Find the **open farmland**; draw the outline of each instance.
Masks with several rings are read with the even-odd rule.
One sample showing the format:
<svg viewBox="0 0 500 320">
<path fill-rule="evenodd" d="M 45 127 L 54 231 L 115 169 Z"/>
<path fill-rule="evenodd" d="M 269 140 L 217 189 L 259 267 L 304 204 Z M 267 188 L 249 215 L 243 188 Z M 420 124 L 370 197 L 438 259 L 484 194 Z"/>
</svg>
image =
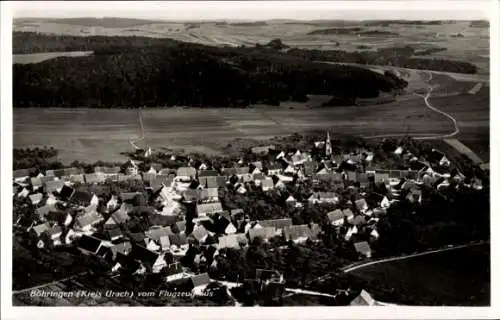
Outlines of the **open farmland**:
<svg viewBox="0 0 500 320">
<path fill-rule="evenodd" d="M 13 55 L 13 64 L 26 64 L 39 63 L 43 61 L 60 57 L 80 57 L 90 55 L 92 54 L 92 52 L 76 51 L 71 52 L 51 52 L 43 53 L 21 54 L 17 54 Z"/>
<path fill-rule="evenodd" d="M 451 124 L 440 116 L 426 108 L 421 98 L 416 97 L 410 100 L 383 105 L 362 107 L 337 107 L 308 109 L 262 108 L 234 109 L 189 109 L 177 108 L 141 110 L 145 139 L 136 143 L 144 148 L 147 144 L 154 148 L 169 147 L 201 152 L 215 153 L 220 152 L 220 148 L 236 138 L 255 139 L 265 139 L 314 129 L 331 128 L 335 133 L 368 135 L 387 134 L 407 134 L 422 135 L 430 133 L 445 134 L 452 130 Z M 14 148 L 42 146 L 49 142 L 60 151 L 60 158 L 64 163 L 76 160 L 91 162 L 100 160 L 107 161 L 119 161 L 125 158 L 119 153 L 132 150 L 128 139 L 138 140 L 141 136 L 140 127 L 137 110 L 59 109 L 14 108 Z"/>
<path fill-rule="evenodd" d="M 490 305 L 490 271 L 489 244 L 483 244 L 459 249 L 440 252 L 422 256 L 364 267 L 352 272 L 352 274 L 371 284 L 367 290 L 374 293 L 376 299 L 403 304 L 437 306 L 445 305 L 452 306 L 485 306 Z"/>
<path fill-rule="evenodd" d="M 467 94 L 445 97 L 430 97 L 430 103 L 441 110 L 450 114 L 455 118 L 460 129 L 460 133 L 455 137 L 477 154 L 483 161 L 488 162 L 489 156 L 489 141 L 490 121 L 489 112 L 490 114 L 488 86 L 475 95 Z"/>
<path fill-rule="evenodd" d="M 111 110 L 60 109 L 15 109 L 13 116 L 13 143 L 15 148 L 23 148 L 41 146 L 49 144 L 60 150 L 60 161 L 69 162 L 75 160 L 96 161 L 100 160 L 121 161 L 127 158 L 118 153 L 132 148 L 128 139 L 137 139 L 140 135 L 138 119 L 136 110 Z"/>
</svg>

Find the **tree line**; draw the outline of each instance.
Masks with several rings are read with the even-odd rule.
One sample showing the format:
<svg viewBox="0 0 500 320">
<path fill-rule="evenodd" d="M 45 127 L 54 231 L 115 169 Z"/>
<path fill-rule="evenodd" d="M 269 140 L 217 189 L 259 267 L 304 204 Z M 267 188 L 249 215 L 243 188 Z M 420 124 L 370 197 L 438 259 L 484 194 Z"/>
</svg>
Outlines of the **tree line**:
<svg viewBox="0 0 500 320">
<path fill-rule="evenodd" d="M 220 48 L 194 44 L 180 43 L 173 46 L 171 40 L 164 43 L 157 39 L 134 37 L 91 37 L 81 40 L 71 36 L 67 42 L 81 50 L 94 51 L 94 55 L 86 57 L 61 57 L 35 64 L 14 65 L 13 76 L 14 106 L 19 107 L 136 107 L 140 106 L 155 107 L 164 107 L 180 105 L 202 107 L 240 107 L 261 103 L 279 106 L 281 101 L 307 101 L 307 94 L 323 94 L 337 96 L 346 101 L 353 101 L 357 98 L 377 97 L 380 92 L 389 92 L 404 88 L 407 84 L 404 80 L 379 74 L 372 71 L 357 67 L 314 63 L 293 55 L 284 55 L 272 47 L 252 48 Z M 48 46 L 56 40 L 40 36 L 39 42 Z"/>
</svg>

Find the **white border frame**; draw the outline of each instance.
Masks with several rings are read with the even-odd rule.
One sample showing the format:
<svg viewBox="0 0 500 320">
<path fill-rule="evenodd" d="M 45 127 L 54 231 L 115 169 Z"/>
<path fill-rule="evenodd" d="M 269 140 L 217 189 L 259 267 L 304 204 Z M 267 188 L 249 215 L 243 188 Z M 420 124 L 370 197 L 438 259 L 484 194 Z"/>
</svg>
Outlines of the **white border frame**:
<svg viewBox="0 0 500 320">
<path fill-rule="evenodd" d="M 303 307 L 253 308 L 251 312 L 243 308 L 196 308 L 178 307 L 152 308 L 88 307 L 60 307 L 48 308 L 26 307 L 12 307 L 12 281 L 11 277 L 12 259 L 12 135 L 12 32 L 12 14 L 17 2 L 6 2 L 2 1 L 0 5 L 1 17 L 1 92 L 1 179 L 1 227 L 6 232 L 1 232 L 1 293 L 2 319 L 17 319 L 50 317 L 54 319 L 92 318 L 97 319 L 118 318 L 122 319 L 147 318 L 165 318 L 170 312 L 180 319 L 193 318 L 208 318 L 219 319 L 246 318 L 265 319 L 269 318 L 290 319 L 374 318 L 413 319 L 435 319 L 500 318 L 500 309 L 499 274 L 499 254 L 498 250 L 499 236 L 496 232 L 500 223 L 500 215 L 495 213 L 499 208 L 495 197 L 491 198 L 491 249 L 491 307 L 468 308 L 464 307 L 357 307 L 353 308 L 331 307 Z M 490 88 L 500 88 L 499 69 L 499 7 L 497 1 L 408 1 L 349 1 L 311 2 L 307 1 L 273 2 L 244 1 L 239 4 L 245 7 L 262 8 L 278 10 L 283 6 L 292 6 L 298 10 L 306 10 L 312 6 L 327 6 L 350 10 L 362 9 L 376 11 L 434 9 L 438 11 L 445 11 L 449 9 L 471 10 L 483 5 L 488 12 L 490 23 L 490 65 L 491 75 Z M 181 2 L 167 3 L 153 2 L 153 5 L 170 5 L 208 10 L 234 6 L 229 2 Z M 491 164 L 500 164 L 499 140 L 494 133 L 500 133 L 496 127 L 490 124 Z M 491 90 L 491 124 L 499 119 L 499 111 L 496 107 L 500 102 L 497 90 Z M 491 165 L 491 191 L 493 195 L 498 194 L 500 178 L 496 165 Z M 45 2 L 29 2 L 31 8 L 42 10 L 53 5 Z M 88 1 L 88 6 L 97 9 L 106 4 Z M 74 2 L 57 2 L 64 7 L 72 7 Z M 139 7 L 151 6 L 150 2 L 140 2 Z M 123 11 L 118 8 L 117 17 Z M 463 263 L 474 263 L 472 260 Z"/>
</svg>

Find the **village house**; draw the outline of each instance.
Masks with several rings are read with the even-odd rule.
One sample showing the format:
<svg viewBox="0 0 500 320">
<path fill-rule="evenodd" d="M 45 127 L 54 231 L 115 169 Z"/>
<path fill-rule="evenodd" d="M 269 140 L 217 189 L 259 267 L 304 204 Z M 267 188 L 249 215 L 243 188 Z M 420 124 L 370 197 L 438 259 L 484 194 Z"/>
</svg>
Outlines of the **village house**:
<svg viewBox="0 0 500 320">
<path fill-rule="evenodd" d="M 270 238 L 281 235 L 277 233 L 276 228 L 272 227 L 262 227 L 260 228 L 252 228 L 248 230 L 248 234 L 249 238 L 252 243 L 256 238 L 260 238 L 264 241 L 268 241 Z"/>
<path fill-rule="evenodd" d="M 32 204 L 35 206 L 40 203 L 40 202 L 43 198 L 43 194 L 41 193 L 35 193 L 37 194 L 33 194 L 29 195 L 29 198 Z"/>
<path fill-rule="evenodd" d="M 274 183 L 272 179 L 268 178 L 261 180 L 260 186 L 261 184 L 262 191 L 264 191 L 264 192 L 272 190 L 274 187 Z"/>
<path fill-rule="evenodd" d="M 198 226 L 195 226 L 192 232 L 189 237 L 193 239 L 199 244 L 200 244 L 204 243 L 207 239 L 209 235 L 208 231 L 206 230 L 204 226 L 200 225 L 196 225 Z"/>
<path fill-rule="evenodd" d="M 170 246 L 170 252 L 175 256 L 184 256 L 187 251 L 189 247 L 189 245 L 187 237 L 185 233 L 182 233 L 178 234 L 174 234 L 169 236 Z"/>
<path fill-rule="evenodd" d="M 283 228 L 283 234 L 286 241 L 292 241 L 298 243 L 304 242 L 308 240 L 317 240 L 318 230 L 314 230 L 306 224 L 302 225 L 293 225 Z"/>
<path fill-rule="evenodd" d="M 352 306 L 372 306 L 376 305 L 376 302 L 368 292 L 363 289 L 357 297 L 351 301 L 349 305 Z"/>
<path fill-rule="evenodd" d="M 167 261 L 165 260 L 167 257 L 167 253 L 160 253 L 151 251 L 144 247 L 137 245 L 133 245 L 132 252 L 128 255 L 141 262 L 141 263 L 147 272 L 158 273 L 165 267 L 167 266 Z"/>
<path fill-rule="evenodd" d="M 35 209 L 35 213 L 41 221 L 46 221 L 46 218 L 49 213 L 53 208 L 54 210 L 54 205 L 48 204 L 44 205 Z"/>
<path fill-rule="evenodd" d="M 196 178 L 196 169 L 192 167 L 179 167 L 177 170 L 176 175 L 176 179 L 180 181 L 190 181 Z"/>
<path fill-rule="evenodd" d="M 31 185 L 34 191 L 35 191 L 42 187 L 43 186 L 42 179 L 41 177 L 32 177 L 30 180 Z"/>
<path fill-rule="evenodd" d="M 308 198 L 308 202 L 311 204 L 320 204 L 327 203 L 334 204 L 338 203 L 339 199 L 339 197 L 336 193 L 330 192 L 315 192 Z"/>
<path fill-rule="evenodd" d="M 30 176 L 30 169 L 19 169 L 13 171 L 13 178 L 15 182 L 23 182 L 29 178 Z"/>
<path fill-rule="evenodd" d="M 270 150 L 274 150 L 275 148 L 275 146 L 273 145 L 267 145 L 269 146 L 264 146 L 252 147 L 251 150 L 252 153 L 258 155 L 266 155 L 268 154 Z"/>
<path fill-rule="evenodd" d="M 49 193 L 53 193 L 55 192 L 59 193 L 65 185 L 63 180 L 53 180 L 51 181 L 47 181 L 45 184 L 45 192 Z"/>
<path fill-rule="evenodd" d="M 212 215 L 216 213 L 222 212 L 223 210 L 222 206 L 220 202 L 215 202 L 213 203 L 209 203 L 197 204 L 197 209 L 198 217 L 205 217 L 208 215 Z"/>
<path fill-rule="evenodd" d="M 112 245 L 110 248 L 110 254 L 108 258 L 113 262 L 117 260 L 117 257 L 119 253 L 124 255 L 128 255 L 132 250 L 132 245 L 130 241 L 125 241 L 120 243 Z"/>
<path fill-rule="evenodd" d="M 205 188 L 201 190 L 201 194 L 200 194 L 202 203 L 203 202 L 218 202 L 219 198 L 218 197 L 218 188 Z"/>
<path fill-rule="evenodd" d="M 42 248 L 46 245 L 42 238 L 41 240 L 42 235 L 50 229 L 50 225 L 47 221 L 45 223 L 34 226 L 32 226 L 29 230 L 30 235 L 34 238 L 38 240 L 37 245 L 38 248 Z"/>
<path fill-rule="evenodd" d="M 218 172 L 215 170 L 211 170 L 203 169 L 199 171 L 198 176 L 199 179 L 205 177 L 214 177 L 218 176 Z"/>
<path fill-rule="evenodd" d="M 240 239 L 241 235 L 237 234 L 232 234 L 230 235 L 225 235 L 218 238 L 218 249 L 229 248 L 235 249 L 239 249 L 240 247 Z"/>
<path fill-rule="evenodd" d="M 104 244 L 102 240 L 92 236 L 87 235 L 83 235 L 76 241 L 76 246 L 83 254 L 88 255 L 96 255 Z"/>
<path fill-rule="evenodd" d="M 94 209 L 87 212 L 82 215 L 76 217 L 75 220 L 74 226 L 74 230 L 88 235 L 94 233 L 95 231 L 94 227 L 102 221 L 104 220 L 104 217 L 100 214 Z"/>
<path fill-rule="evenodd" d="M 374 177 L 374 181 L 376 184 L 383 183 L 388 183 L 390 182 L 390 178 L 389 173 L 383 173 L 376 171 Z"/>
<path fill-rule="evenodd" d="M 356 200 L 355 203 L 356 209 L 361 213 L 366 213 L 368 210 L 368 205 L 365 199 L 363 197 L 362 199 Z"/>
<path fill-rule="evenodd" d="M 105 231 L 105 234 L 108 240 L 109 239 L 111 241 L 115 241 L 120 239 L 124 237 L 124 235 L 120 228 L 112 228 L 114 229 L 109 229 Z"/>
<path fill-rule="evenodd" d="M 253 227 L 256 228 L 274 227 L 277 231 L 281 233 L 284 229 L 286 227 L 292 226 L 292 220 L 289 218 L 284 218 L 280 219 L 264 220 L 259 220 L 255 226 Z"/>
<path fill-rule="evenodd" d="M 230 214 L 226 211 L 225 211 L 215 216 L 213 224 L 218 233 L 223 234 L 233 234 L 237 232 L 237 229 L 232 222 Z"/>
<path fill-rule="evenodd" d="M 342 211 L 343 210 L 337 209 L 333 211 L 332 211 L 327 214 L 328 219 L 332 225 L 336 226 L 340 226 L 344 224 L 344 219 L 345 217 Z"/>
<path fill-rule="evenodd" d="M 281 164 L 275 164 L 277 163 L 268 165 L 267 169 L 267 175 L 269 176 L 276 175 L 280 174 L 283 169 Z"/>
<path fill-rule="evenodd" d="M 352 210 L 348 208 L 342 211 L 344 215 L 344 217 L 348 220 L 346 221 L 351 221 L 354 217 L 354 215 L 352 211 L 350 211 Z"/>
<path fill-rule="evenodd" d="M 371 249 L 368 243 L 369 242 L 363 241 L 362 242 L 358 242 L 354 243 L 355 251 L 367 258 L 371 258 Z"/>
<path fill-rule="evenodd" d="M 201 273 L 203 274 L 199 274 L 191 276 L 190 280 L 192 285 L 192 291 L 194 295 L 201 295 L 206 286 L 211 282 L 211 280 L 208 275 L 208 273 Z"/>
</svg>

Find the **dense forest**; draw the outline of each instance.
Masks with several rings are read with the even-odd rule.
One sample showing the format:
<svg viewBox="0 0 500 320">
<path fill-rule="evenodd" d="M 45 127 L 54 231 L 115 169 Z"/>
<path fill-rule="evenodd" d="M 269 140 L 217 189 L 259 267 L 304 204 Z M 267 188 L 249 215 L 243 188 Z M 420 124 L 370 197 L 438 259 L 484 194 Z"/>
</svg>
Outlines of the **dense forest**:
<svg viewBox="0 0 500 320">
<path fill-rule="evenodd" d="M 279 105 L 279 101 L 307 101 L 307 94 L 324 94 L 347 98 L 377 97 L 380 92 L 390 92 L 408 85 L 405 81 L 356 67 L 313 63 L 300 58 L 281 55 L 269 47 L 249 49 L 241 48 L 221 48 L 182 43 L 172 46 L 172 42 L 144 45 L 148 40 L 141 38 L 121 38 L 115 43 L 112 38 L 90 37 L 78 44 L 80 50 L 93 50 L 94 56 L 71 58 L 61 57 L 36 64 L 14 65 L 13 77 L 14 105 L 18 107 L 73 107 L 77 106 L 98 107 L 135 107 L 139 106 L 158 107 L 181 105 L 203 107 L 219 106 L 224 107 L 246 106 L 256 103 Z M 109 46 L 102 46 L 104 41 L 109 41 Z"/>
<path fill-rule="evenodd" d="M 426 51 L 417 51 L 413 48 L 409 46 L 404 47 L 386 48 L 380 48 L 375 51 L 364 51 L 350 52 L 342 50 L 331 50 L 327 51 L 319 50 L 298 49 L 294 48 L 287 51 L 287 55 L 292 56 L 300 57 L 306 60 L 351 63 L 373 65 L 392 65 L 390 66 L 418 69 L 423 69 L 450 72 L 473 74 L 477 72 L 477 67 L 469 62 L 444 59 L 442 58 L 420 58 L 414 56 L 421 55 L 427 55 L 438 50 Z"/>
<path fill-rule="evenodd" d="M 397 77 L 379 74 L 360 67 L 317 63 L 316 61 L 387 65 L 454 72 L 475 73 L 477 68 L 468 62 L 413 57 L 415 49 L 408 46 L 399 48 L 382 48 L 375 51 L 350 52 L 339 50 L 328 51 L 297 49 L 290 49 L 278 39 L 272 40 L 269 44 L 252 47 L 215 47 L 166 39 L 142 37 L 116 37 L 94 36 L 85 37 L 46 35 L 16 31 L 13 36 L 13 53 L 29 53 L 63 51 L 93 51 L 94 55 L 82 57 L 60 57 L 39 63 L 13 66 L 14 107 L 73 107 L 80 106 L 104 108 L 109 107 L 163 107 L 179 105 L 201 107 L 244 107 L 254 104 L 278 105 L 283 101 L 306 102 L 308 94 L 322 94 L 334 96 L 332 105 L 356 105 L 356 98 L 376 98 L 380 92 L 396 92 L 406 87 L 407 82 Z"/>
</svg>

